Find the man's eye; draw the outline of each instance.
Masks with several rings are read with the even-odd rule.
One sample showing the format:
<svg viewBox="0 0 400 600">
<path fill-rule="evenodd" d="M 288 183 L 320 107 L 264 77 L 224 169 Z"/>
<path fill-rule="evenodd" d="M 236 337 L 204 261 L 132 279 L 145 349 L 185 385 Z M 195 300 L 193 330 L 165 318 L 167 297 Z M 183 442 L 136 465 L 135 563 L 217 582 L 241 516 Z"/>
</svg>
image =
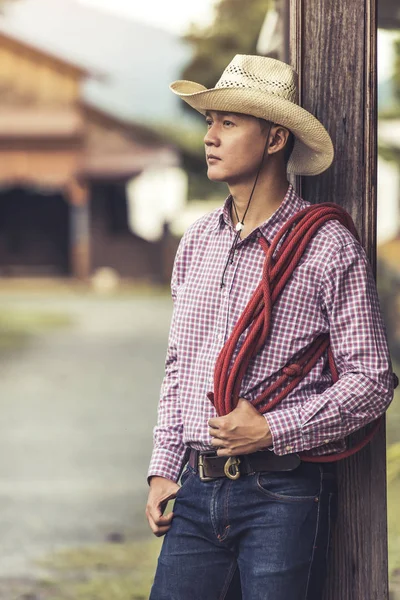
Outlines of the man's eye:
<svg viewBox="0 0 400 600">
<path fill-rule="evenodd" d="M 233 122 L 232 122 L 228 120 L 224 120 L 224 125 L 229 125 L 227 126 L 233 125 Z"/>
<path fill-rule="evenodd" d="M 212 125 L 212 121 L 208 120 L 206 120 L 206 124 L 208 128 L 209 127 Z"/>
</svg>

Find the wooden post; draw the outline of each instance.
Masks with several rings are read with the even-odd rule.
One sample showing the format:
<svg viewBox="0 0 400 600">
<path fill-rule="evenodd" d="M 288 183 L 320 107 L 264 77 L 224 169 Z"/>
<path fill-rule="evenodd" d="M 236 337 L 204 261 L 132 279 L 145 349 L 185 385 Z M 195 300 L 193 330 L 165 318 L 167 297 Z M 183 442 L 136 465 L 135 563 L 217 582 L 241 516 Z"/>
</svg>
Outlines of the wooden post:
<svg viewBox="0 0 400 600">
<path fill-rule="evenodd" d="M 70 206 L 70 262 L 72 275 L 80 279 L 85 279 L 89 277 L 90 273 L 90 237 L 89 214 L 89 190 L 87 184 L 78 181 L 74 179 L 69 182 L 66 189 L 66 196 Z"/>
<path fill-rule="evenodd" d="M 295 184 L 304 198 L 312 202 L 335 201 L 352 214 L 364 246 L 374 269 L 376 262 L 376 58 L 376 0 L 291 0 L 290 15 L 291 63 L 300 76 L 300 104 L 319 118 L 331 134 L 335 148 L 335 160 L 331 168 L 321 176 L 305 178 Z M 388 600 L 387 563 L 386 478 L 385 435 L 383 426 L 373 442 L 356 456 L 339 464 L 339 519 L 334 538 L 334 545 L 329 578 L 324 600 Z"/>
</svg>

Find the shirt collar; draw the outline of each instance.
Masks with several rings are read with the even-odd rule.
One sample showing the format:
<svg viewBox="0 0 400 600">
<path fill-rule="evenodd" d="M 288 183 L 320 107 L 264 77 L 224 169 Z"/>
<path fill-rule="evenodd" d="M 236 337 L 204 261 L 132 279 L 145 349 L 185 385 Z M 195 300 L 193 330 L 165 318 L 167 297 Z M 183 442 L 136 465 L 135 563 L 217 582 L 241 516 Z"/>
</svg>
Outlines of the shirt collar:
<svg viewBox="0 0 400 600">
<path fill-rule="evenodd" d="M 263 223 L 254 231 L 258 231 L 271 243 L 275 235 L 283 225 L 289 219 L 300 210 L 304 208 L 308 205 L 296 192 L 290 183 L 288 189 L 282 202 L 276 211 Z M 229 195 L 222 206 L 214 213 L 214 218 L 210 224 L 209 230 L 221 229 L 226 226 L 234 227 L 231 220 L 231 213 L 232 197 Z"/>
<path fill-rule="evenodd" d="M 299 211 L 309 205 L 296 193 L 296 192 L 290 183 L 285 196 L 282 202 L 276 211 L 263 223 L 256 229 L 271 243 L 277 233 L 286 222 Z"/>
</svg>

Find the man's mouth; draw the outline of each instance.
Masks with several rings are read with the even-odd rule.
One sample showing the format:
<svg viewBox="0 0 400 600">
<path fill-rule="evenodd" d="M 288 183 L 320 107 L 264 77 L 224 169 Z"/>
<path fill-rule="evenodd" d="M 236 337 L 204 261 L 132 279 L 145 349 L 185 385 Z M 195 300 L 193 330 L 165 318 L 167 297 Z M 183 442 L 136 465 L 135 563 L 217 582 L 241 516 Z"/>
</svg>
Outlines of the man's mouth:
<svg viewBox="0 0 400 600">
<path fill-rule="evenodd" d="M 220 160 L 221 160 L 220 158 L 212 154 L 208 154 L 207 157 L 207 161 Z"/>
</svg>

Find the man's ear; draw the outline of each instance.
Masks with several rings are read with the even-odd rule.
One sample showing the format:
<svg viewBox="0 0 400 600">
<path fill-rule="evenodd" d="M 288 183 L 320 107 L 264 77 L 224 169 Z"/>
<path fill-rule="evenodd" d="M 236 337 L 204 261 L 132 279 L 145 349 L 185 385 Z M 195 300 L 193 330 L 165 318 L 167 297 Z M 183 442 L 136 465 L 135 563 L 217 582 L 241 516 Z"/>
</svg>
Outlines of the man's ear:
<svg viewBox="0 0 400 600">
<path fill-rule="evenodd" d="M 270 141 L 269 148 L 271 149 L 270 153 L 274 153 L 278 152 L 284 148 L 286 144 L 287 140 L 289 136 L 289 130 L 282 126 L 278 125 L 273 127 L 270 136 Z"/>
</svg>

